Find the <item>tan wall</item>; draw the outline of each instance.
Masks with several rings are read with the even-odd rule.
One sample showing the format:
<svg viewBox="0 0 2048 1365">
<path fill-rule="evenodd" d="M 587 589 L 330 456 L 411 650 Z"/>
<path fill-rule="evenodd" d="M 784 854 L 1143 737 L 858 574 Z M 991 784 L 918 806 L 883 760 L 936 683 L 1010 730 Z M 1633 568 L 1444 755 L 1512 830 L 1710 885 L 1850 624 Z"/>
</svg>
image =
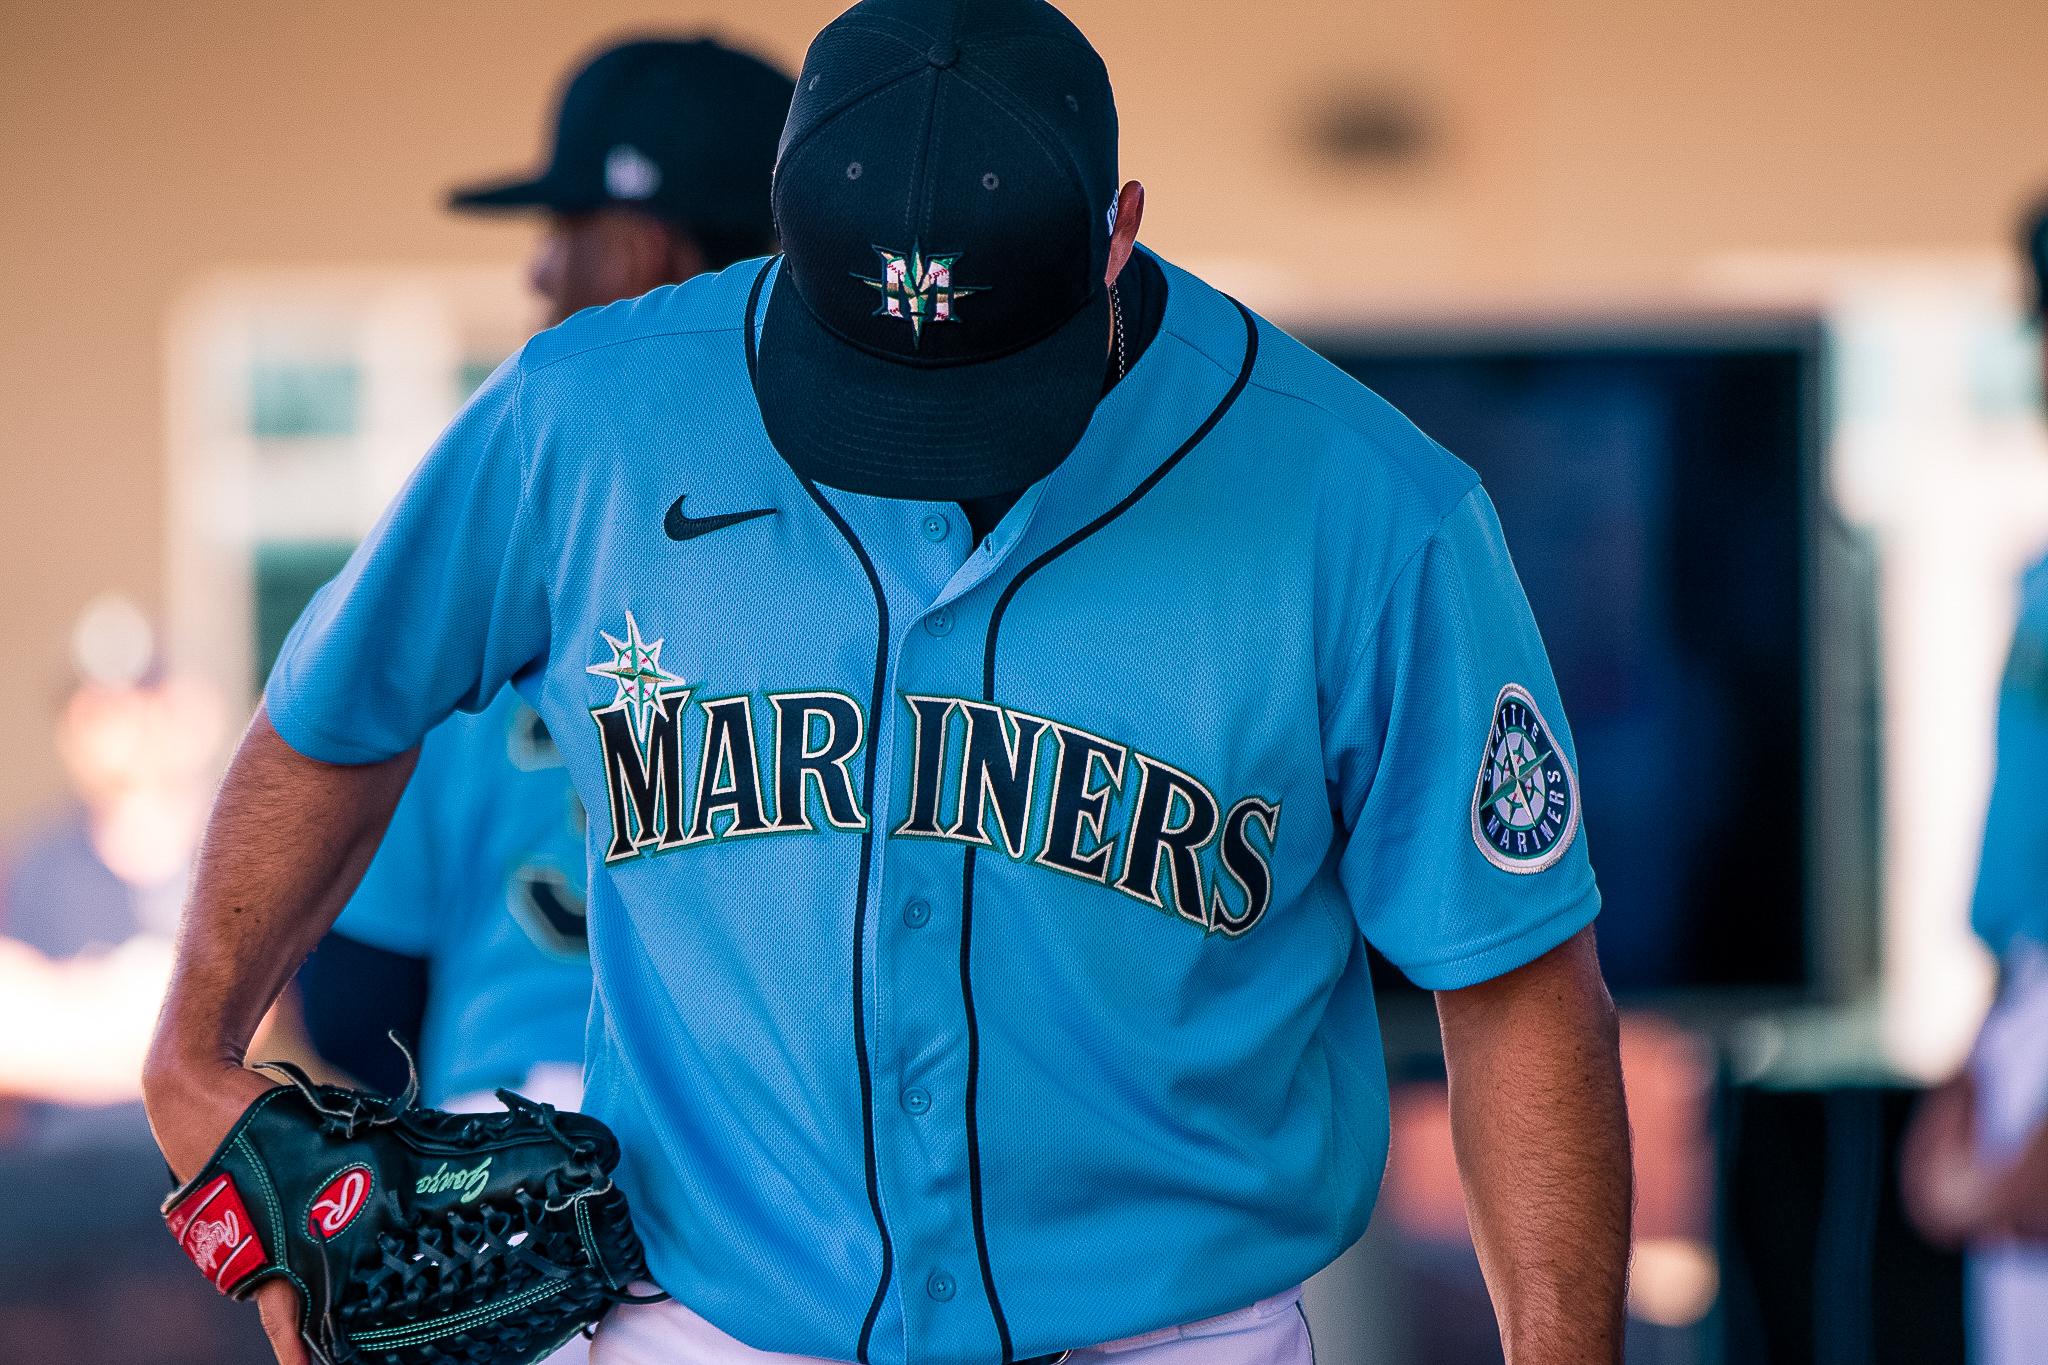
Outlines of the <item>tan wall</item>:
<svg viewBox="0 0 2048 1365">
<path fill-rule="evenodd" d="M 1943 5 L 1755 0 L 1348 0 L 1251 5 L 1214 0 L 1072 0 L 1069 8 L 1108 57 L 1125 115 L 1125 167 L 1152 188 L 1148 239 L 1170 255 L 1259 277 L 1256 267 L 1341 290 L 1416 295 L 1667 289 L 1719 253 L 1747 250 L 1982 247 L 2002 241 L 2024 191 L 2048 178 L 2048 4 L 2009 0 Z M 793 63 L 834 0 L 753 0 L 748 4 L 401 4 L 49 3 L 12 5 L 0 45 L 0 629 L 0 824 L 57 789 L 46 729 L 69 621 L 89 595 L 111 586 L 157 602 L 163 550 L 162 322 L 178 292 L 211 270 L 249 265 L 516 260 L 528 241 L 522 228 L 452 219 L 438 205 L 448 183 L 531 158 L 550 90 L 569 56 L 619 28 L 712 24 Z M 1428 167 L 1396 174 L 1331 173 L 1300 148 L 1299 115 L 1330 79 L 1391 76 L 1434 97 L 1444 139 Z"/>
</svg>

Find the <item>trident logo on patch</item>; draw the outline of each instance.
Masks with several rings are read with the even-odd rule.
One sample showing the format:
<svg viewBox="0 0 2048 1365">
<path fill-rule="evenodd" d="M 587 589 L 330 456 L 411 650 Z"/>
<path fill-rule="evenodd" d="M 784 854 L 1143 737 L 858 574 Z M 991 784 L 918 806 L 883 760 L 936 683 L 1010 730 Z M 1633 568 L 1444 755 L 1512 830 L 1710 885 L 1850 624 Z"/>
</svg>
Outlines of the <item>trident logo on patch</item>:
<svg viewBox="0 0 2048 1365">
<path fill-rule="evenodd" d="M 855 274 L 854 278 L 877 290 L 882 299 L 874 313 L 907 320 L 912 326 L 914 345 L 920 345 L 926 324 L 959 321 L 955 309 L 960 298 L 986 291 L 986 287 L 959 286 L 953 282 L 953 269 L 963 253 L 924 255 L 920 247 L 914 246 L 908 254 L 875 246 L 882 265 L 879 279 Z"/>
</svg>

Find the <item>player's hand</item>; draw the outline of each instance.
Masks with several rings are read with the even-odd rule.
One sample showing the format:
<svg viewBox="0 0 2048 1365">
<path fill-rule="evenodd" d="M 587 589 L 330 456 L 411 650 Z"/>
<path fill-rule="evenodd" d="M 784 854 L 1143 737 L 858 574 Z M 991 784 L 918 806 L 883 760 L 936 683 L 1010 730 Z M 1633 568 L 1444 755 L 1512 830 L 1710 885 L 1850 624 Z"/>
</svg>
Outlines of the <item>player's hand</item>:
<svg viewBox="0 0 2048 1365">
<path fill-rule="evenodd" d="M 275 1279 L 262 1284 L 253 1295 L 259 1310 L 263 1327 L 279 1365 L 313 1365 L 299 1328 L 301 1310 L 298 1294 L 286 1280 Z"/>
<path fill-rule="evenodd" d="M 276 1085 L 259 1073 L 225 1061 L 167 1067 L 153 1064 L 145 1074 L 143 1089 L 146 1114 L 158 1145 L 175 1178 L 182 1183 L 203 1167 L 250 1104 Z"/>
<path fill-rule="evenodd" d="M 181 1183 L 204 1166 L 249 1105 L 275 1085 L 258 1073 L 226 1062 L 174 1067 L 152 1066 L 144 1081 L 145 1104 L 151 1128 L 173 1174 Z M 312 1365 L 299 1331 L 300 1310 L 297 1292 L 285 1280 L 272 1280 L 253 1293 L 267 1337 L 280 1365 Z"/>
<path fill-rule="evenodd" d="M 1967 1082 L 1958 1080 L 1934 1090 L 1921 1101 L 1907 1132 L 1900 1152 L 1900 1185 L 1905 1208 L 1914 1225 L 1931 1244 L 1956 1248 L 1982 1232 L 1996 1184 L 1976 1158 L 1972 1110 L 1975 1099 Z"/>
</svg>

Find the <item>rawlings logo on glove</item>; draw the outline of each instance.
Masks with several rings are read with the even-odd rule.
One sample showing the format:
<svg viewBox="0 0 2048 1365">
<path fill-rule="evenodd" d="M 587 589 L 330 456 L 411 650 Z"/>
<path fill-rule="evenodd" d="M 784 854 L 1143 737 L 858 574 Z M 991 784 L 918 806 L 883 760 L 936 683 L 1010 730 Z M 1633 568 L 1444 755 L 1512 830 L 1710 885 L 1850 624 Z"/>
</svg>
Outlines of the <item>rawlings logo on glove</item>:
<svg viewBox="0 0 2048 1365">
<path fill-rule="evenodd" d="M 263 1246 L 253 1234 L 246 1208 L 232 1178 L 224 1173 L 191 1193 L 166 1214 L 170 1229 L 199 1270 L 225 1291 L 227 1285 L 268 1259 Z"/>
<path fill-rule="evenodd" d="M 438 1365 L 466 1361 L 529 1365 L 596 1323 L 646 1271 L 624 1198 L 610 1178 L 619 1156 L 616 1139 L 599 1121 L 500 1091 L 503 1113 L 459 1116 L 417 1106 L 417 1080 L 398 1098 L 313 1083 L 297 1067 L 270 1066 L 291 1083 L 262 1095 L 246 1110 L 201 1172 L 164 1202 L 165 1221 L 190 1260 L 223 1292 L 240 1299 L 271 1278 L 288 1280 L 302 1299 L 301 1335 L 326 1365 Z"/>
<path fill-rule="evenodd" d="M 373 1175 L 369 1167 L 360 1164 L 350 1167 L 334 1178 L 315 1198 L 309 1214 L 309 1235 L 329 1242 L 343 1232 L 361 1210 L 373 1185 Z"/>
</svg>

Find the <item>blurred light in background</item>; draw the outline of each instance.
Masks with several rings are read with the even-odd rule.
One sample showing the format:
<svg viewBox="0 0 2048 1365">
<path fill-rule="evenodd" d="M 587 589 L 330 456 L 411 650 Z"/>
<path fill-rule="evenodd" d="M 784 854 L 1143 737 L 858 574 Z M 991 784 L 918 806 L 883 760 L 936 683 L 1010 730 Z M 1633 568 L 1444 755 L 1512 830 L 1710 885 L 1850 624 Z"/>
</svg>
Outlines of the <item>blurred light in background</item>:
<svg viewBox="0 0 2048 1365">
<path fill-rule="evenodd" d="M 156 635 L 142 611 L 132 600 L 120 594 L 104 593 L 90 600 L 79 616 L 72 633 L 72 653 L 79 677 L 90 683 L 108 687 L 132 686 L 141 680 L 156 660 Z"/>
<path fill-rule="evenodd" d="M 1711 1247 L 1697 1239 L 1640 1237 L 1634 1247 L 1630 1276 L 1628 1306 L 1631 1316 L 1661 1327 L 1686 1328 L 1698 1324 L 1713 1307 L 1718 1290 L 1718 1266 Z"/>
</svg>

